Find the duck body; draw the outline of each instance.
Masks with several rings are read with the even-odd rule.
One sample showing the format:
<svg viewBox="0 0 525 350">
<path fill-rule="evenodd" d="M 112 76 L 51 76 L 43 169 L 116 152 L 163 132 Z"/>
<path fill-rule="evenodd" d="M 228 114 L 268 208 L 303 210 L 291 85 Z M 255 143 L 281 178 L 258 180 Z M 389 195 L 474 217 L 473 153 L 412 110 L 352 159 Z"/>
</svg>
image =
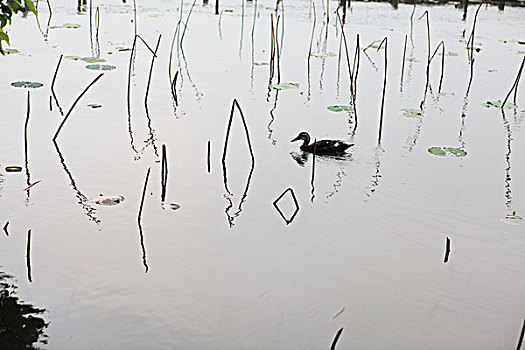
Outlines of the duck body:
<svg viewBox="0 0 525 350">
<path fill-rule="evenodd" d="M 314 153 L 318 155 L 341 155 L 345 153 L 346 149 L 354 145 L 346 143 L 340 140 L 321 140 L 310 144 L 310 135 L 306 132 L 302 132 L 290 142 L 301 140 L 304 142 L 300 147 L 301 150 L 305 152 Z"/>
</svg>

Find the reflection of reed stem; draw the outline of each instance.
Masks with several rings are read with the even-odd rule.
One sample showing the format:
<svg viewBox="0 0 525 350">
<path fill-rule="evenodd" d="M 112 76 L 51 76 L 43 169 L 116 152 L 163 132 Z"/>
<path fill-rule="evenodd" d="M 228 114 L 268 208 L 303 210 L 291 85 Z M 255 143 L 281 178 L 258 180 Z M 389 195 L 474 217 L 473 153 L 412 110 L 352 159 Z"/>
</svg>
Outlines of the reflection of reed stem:
<svg viewBox="0 0 525 350">
<path fill-rule="evenodd" d="M 144 184 L 142 196 L 139 211 L 137 220 L 139 229 L 140 238 L 140 242 L 142 250 L 143 255 L 142 256 L 143 264 L 145 268 L 145 273 L 147 273 L 149 269 L 146 259 L 146 253 L 145 249 L 143 231 L 142 233 L 141 217 L 146 193 L 151 167 L 149 167 L 147 173 L 146 178 Z"/>
<path fill-rule="evenodd" d="M 29 282 L 32 282 L 31 265 L 30 251 L 31 247 L 31 228 L 28 232 L 27 240 L 26 257 L 27 268 L 28 278 Z"/>
<path fill-rule="evenodd" d="M 162 151 L 161 172 L 161 202 L 163 203 L 165 200 L 167 184 L 168 168 L 166 150 L 166 145 L 162 144 Z"/>
<path fill-rule="evenodd" d="M 311 183 L 311 201 L 312 203 L 315 197 L 314 191 L 315 191 L 314 183 L 315 175 L 315 169 L 316 151 L 316 139 L 314 139 L 314 143 L 313 156 L 312 164 Z"/>
<path fill-rule="evenodd" d="M 516 104 L 517 89 L 520 79 L 523 69 L 525 61 L 525 56 L 522 60 L 518 73 L 514 82 L 511 88 L 505 98 L 501 106 L 501 109 L 504 109 L 504 107 L 513 90 L 514 90 L 514 104 Z"/>
<path fill-rule="evenodd" d="M 28 127 L 30 115 L 30 92 L 28 89 L 27 94 L 27 111 L 24 129 L 24 144 L 25 164 L 27 179 L 27 185 L 29 186 L 27 189 L 27 198 L 29 201 L 30 192 L 29 188 L 31 187 L 30 178 L 30 174 L 28 164 Z"/>
<path fill-rule="evenodd" d="M 379 50 L 382 46 L 384 41 L 385 45 L 385 49 L 384 62 L 385 67 L 384 72 L 384 79 L 382 97 L 381 108 L 380 119 L 379 132 L 378 141 L 378 145 L 382 144 L 381 143 L 382 131 L 383 120 L 384 106 L 385 95 L 386 91 L 387 77 L 387 48 L 388 40 L 386 36 L 381 42 L 377 50 Z"/>
<path fill-rule="evenodd" d="M 157 51 L 160 44 L 160 39 L 161 41 L 162 34 L 159 34 L 159 35 L 155 49 L 153 52 L 153 55 L 152 60 L 150 66 L 150 70 L 148 78 L 147 86 L 145 94 L 145 103 L 147 109 L 147 101 L 148 99 L 150 86 L 153 68 L 154 63 L 156 56 Z"/>
<path fill-rule="evenodd" d="M 76 105 L 82 97 L 89 89 L 89 88 L 97 82 L 104 74 L 105 73 L 101 73 L 93 80 L 77 98 L 74 102 L 65 116 L 62 122 L 58 128 L 52 140 L 55 141 L 62 128 Z"/>
</svg>

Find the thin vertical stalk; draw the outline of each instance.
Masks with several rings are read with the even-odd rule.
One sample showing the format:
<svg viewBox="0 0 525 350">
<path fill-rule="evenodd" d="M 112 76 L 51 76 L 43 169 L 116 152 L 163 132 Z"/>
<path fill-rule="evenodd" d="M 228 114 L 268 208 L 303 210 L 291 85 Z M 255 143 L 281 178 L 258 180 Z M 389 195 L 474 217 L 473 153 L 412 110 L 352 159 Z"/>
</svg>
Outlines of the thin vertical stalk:
<svg viewBox="0 0 525 350">
<path fill-rule="evenodd" d="M 406 53 L 407 39 L 407 35 L 405 35 L 404 46 L 402 62 L 401 76 L 400 78 L 401 90 L 402 88 L 403 79 L 404 73 L 405 63 Z"/>
<path fill-rule="evenodd" d="M 388 40 L 386 36 L 381 42 L 377 50 L 379 50 L 382 46 L 384 42 L 385 44 L 384 66 L 384 76 L 383 89 L 381 105 L 380 122 L 379 126 L 378 145 L 382 144 L 381 143 L 382 131 L 383 122 L 384 106 L 384 104 L 387 81 L 387 66 L 388 62 L 387 57 L 387 48 Z"/>
<path fill-rule="evenodd" d="M 28 277 L 28 281 L 31 282 L 32 282 L 31 262 L 31 258 L 30 254 L 31 248 L 31 230 L 32 229 L 28 230 L 27 241 L 26 256 L 26 260 Z"/>
</svg>

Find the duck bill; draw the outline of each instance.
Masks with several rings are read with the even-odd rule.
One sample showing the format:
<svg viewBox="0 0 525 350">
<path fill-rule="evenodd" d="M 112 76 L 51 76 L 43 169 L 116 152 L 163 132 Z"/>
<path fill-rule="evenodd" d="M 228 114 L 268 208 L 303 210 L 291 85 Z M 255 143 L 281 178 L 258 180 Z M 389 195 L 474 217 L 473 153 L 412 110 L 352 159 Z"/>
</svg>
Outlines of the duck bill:
<svg viewBox="0 0 525 350">
<path fill-rule="evenodd" d="M 301 140 L 299 139 L 301 138 L 297 137 L 293 139 L 289 142 L 293 142 L 299 140 Z"/>
</svg>

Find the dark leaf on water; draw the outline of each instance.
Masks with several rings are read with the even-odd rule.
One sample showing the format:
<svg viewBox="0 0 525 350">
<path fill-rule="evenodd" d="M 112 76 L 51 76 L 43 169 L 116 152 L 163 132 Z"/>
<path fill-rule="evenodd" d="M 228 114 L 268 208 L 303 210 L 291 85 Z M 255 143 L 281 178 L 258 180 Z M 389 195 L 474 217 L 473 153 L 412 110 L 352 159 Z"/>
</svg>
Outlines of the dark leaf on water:
<svg viewBox="0 0 525 350">
<path fill-rule="evenodd" d="M 110 206 L 114 206 L 120 204 L 124 199 L 124 197 L 122 196 L 117 196 L 113 197 L 101 197 L 98 199 L 94 200 L 94 203 L 101 205 Z"/>
<path fill-rule="evenodd" d="M 6 172 L 20 172 L 22 171 L 22 167 L 18 166 L 8 166 L 5 168 Z"/>
<path fill-rule="evenodd" d="M 14 87 L 23 88 L 39 88 L 43 86 L 43 84 L 38 82 L 22 81 L 17 81 L 19 82 L 14 82 L 10 84 Z"/>
</svg>

